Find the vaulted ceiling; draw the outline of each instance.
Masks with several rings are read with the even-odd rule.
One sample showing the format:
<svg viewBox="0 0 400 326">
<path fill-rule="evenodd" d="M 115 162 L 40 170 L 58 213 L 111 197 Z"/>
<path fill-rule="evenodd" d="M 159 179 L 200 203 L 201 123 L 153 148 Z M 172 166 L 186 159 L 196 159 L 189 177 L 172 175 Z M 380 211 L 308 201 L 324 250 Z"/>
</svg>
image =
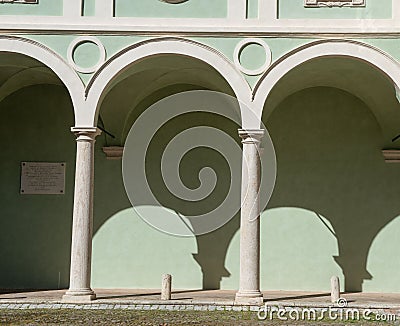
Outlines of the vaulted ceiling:
<svg viewBox="0 0 400 326">
<path fill-rule="evenodd" d="M 5 98 L 20 89 L 29 86 L 39 84 L 48 84 L 63 85 L 59 79 L 49 68 L 38 61 L 29 57 L 19 54 L 3 52 L 4 53 L 0 53 L 0 102 Z"/>
<path fill-rule="evenodd" d="M 394 85 L 381 71 L 367 63 L 359 60 L 341 57 L 321 57 L 307 62 L 295 68 L 286 74 L 278 83 L 274 88 L 265 105 L 263 120 L 264 122 L 268 121 L 268 117 L 281 102 L 290 95 L 304 89 L 321 86 L 337 88 L 348 92 L 359 98 L 367 105 L 374 115 L 381 129 L 385 144 L 385 146 L 393 146 L 390 140 L 400 133 L 400 105 Z"/>
<path fill-rule="evenodd" d="M 151 105 L 161 99 L 179 92 L 198 89 L 204 89 L 221 92 L 226 94 L 233 95 L 233 92 L 226 80 L 212 67 L 198 60 L 184 56 L 172 55 L 158 55 L 141 61 L 134 64 L 119 74 L 107 88 L 107 93 L 101 106 L 100 115 L 104 123 L 106 129 L 116 136 L 115 143 L 123 143 L 133 121 L 136 111 L 140 111 Z"/>
</svg>

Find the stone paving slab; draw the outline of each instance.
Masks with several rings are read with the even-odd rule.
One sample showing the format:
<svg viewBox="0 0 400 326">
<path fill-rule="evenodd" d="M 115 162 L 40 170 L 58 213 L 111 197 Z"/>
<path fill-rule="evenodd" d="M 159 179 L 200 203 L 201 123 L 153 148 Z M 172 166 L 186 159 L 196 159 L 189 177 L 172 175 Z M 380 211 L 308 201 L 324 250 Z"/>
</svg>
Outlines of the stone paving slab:
<svg viewBox="0 0 400 326">
<path fill-rule="evenodd" d="M 260 307 L 254 306 L 235 305 L 234 301 L 235 291 L 215 290 L 177 290 L 173 291 L 172 300 L 166 301 L 160 300 L 160 294 L 157 290 L 111 289 L 96 289 L 97 300 L 86 304 L 68 304 L 60 302 L 65 290 L 38 291 L 18 291 L 8 293 L 4 290 L 0 292 L 0 309 L 88 309 L 95 310 L 118 309 L 141 310 L 169 310 L 214 311 L 257 311 Z M 276 291 L 263 292 L 267 307 L 303 308 L 307 307 L 319 309 L 332 307 L 329 293 Z M 375 311 L 384 311 L 398 314 L 400 310 L 400 294 L 345 293 L 341 296 L 347 300 L 349 308 L 362 309 L 369 309 Z"/>
<path fill-rule="evenodd" d="M 62 304 L 64 305 L 56 304 L 25 304 L 21 305 L 11 304 L 0 304 L 0 309 L 22 310 L 31 309 L 78 309 L 101 310 L 116 310 L 120 309 L 139 310 L 168 310 L 173 311 L 186 310 L 211 311 L 215 311 L 217 307 L 212 305 L 175 305 L 177 304 L 169 305 L 159 305 L 155 304 L 151 305 L 135 304 L 126 305 L 114 304 L 103 305 L 93 304 Z M 219 310 L 232 311 L 230 310 L 241 311 L 244 309 L 238 306 L 218 306 Z M 253 311 L 258 311 L 259 307 L 255 306 Z"/>
<path fill-rule="evenodd" d="M 171 304 L 164 304 L 160 305 L 156 304 L 149 305 L 137 304 L 127 304 L 129 305 L 114 304 L 40 304 L 31 303 L 33 304 L 0 304 L 0 309 L 19 310 L 27 310 L 36 309 L 43 310 L 48 309 L 52 310 L 57 309 L 65 309 L 72 310 L 76 309 L 93 310 L 136 310 L 145 311 L 149 310 L 156 311 L 180 311 L 184 310 L 189 311 L 223 311 L 236 312 L 238 313 L 244 311 L 257 312 L 264 307 L 255 306 L 221 305 L 205 305 L 197 304 L 193 305 Z M 373 313 L 392 315 L 396 315 L 400 319 L 400 309 L 369 309 Z M 301 310 L 302 307 L 284 307 L 285 311 L 296 310 Z M 312 309 L 319 311 L 326 310 L 326 308 L 320 308 L 316 307 Z M 347 309 L 355 309 L 353 308 L 343 308 L 343 312 Z M 360 309 L 360 312 L 367 310 L 365 309 Z"/>
</svg>

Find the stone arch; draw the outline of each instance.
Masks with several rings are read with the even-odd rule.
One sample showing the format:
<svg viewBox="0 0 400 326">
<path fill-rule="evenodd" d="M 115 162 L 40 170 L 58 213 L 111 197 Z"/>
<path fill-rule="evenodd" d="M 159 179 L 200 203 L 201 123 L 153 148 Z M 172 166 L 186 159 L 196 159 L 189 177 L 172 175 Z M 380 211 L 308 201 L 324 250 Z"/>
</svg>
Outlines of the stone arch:
<svg viewBox="0 0 400 326">
<path fill-rule="evenodd" d="M 0 52 L 7 52 L 21 54 L 39 61 L 51 69 L 66 87 L 68 91 L 72 101 L 74 109 L 75 117 L 77 117 L 78 113 L 84 102 L 84 87 L 82 81 L 74 70 L 65 62 L 63 58 L 42 44 L 34 41 L 23 38 L 6 36 L 0 36 Z"/>
<path fill-rule="evenodd" d="M 364 43 L 346 40 L 324 40 L 310 43 L 296 49 L 283 57 L 272 65 L 269 70 L 265 73 L 256 86 L 253 93 L 253 98 L 255 113 L 259 120 L 261 119 L 265 102 L 276 84 L 291 70 L 300 65 L 313 59 L 324 57 L 347 57 L 363 61 L 380 71 L 392 81 L 398 94 L 400 87 L 400 65 L 397 61 L 381 50 L 370 45 Z M 259 126 L 253 125 L 245 127 L 259 128 Z"/>
<path fill-rule="evenodd" d="M 239 101 L 246 105 L 241 105 L 242 120 L 246 120 L 244 116 L 248 114 L 244 108 L 250 104 L 251 94 L 250 87 L 243 76 L 237 69 L 231 61 L 218 51 L 206 45 L 190 40 L 178 38 L 158 38 L 141 42 L 133 45 L 121 51 L 108 60 L 98 72 L 93 77 L 88 86 L 86 91 L 88 110 L 82 111 L 77 120 L 79 126 L 87 127 L 95 125 L 100 108 L 100 104 L 106 93 L 106 89 L 119 74 L 128 67 L 136 62 L 152 56 L 163 54 L 181 55 L 197 59 L 207 64 L 215 69 L 227 82 L 232 89 Z"/>
</svg>

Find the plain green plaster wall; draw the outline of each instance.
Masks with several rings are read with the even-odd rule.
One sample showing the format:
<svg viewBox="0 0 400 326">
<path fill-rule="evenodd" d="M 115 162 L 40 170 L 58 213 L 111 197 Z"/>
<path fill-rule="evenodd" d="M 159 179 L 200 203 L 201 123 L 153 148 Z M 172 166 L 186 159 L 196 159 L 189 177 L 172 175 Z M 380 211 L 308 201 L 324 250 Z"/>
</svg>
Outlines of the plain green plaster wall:
<svg viewBox="0 0 400 326">
<path fill-rule="evenodd" d="M 6 3 L 0 4 L 0 15 L 25 15 L 56 16 L 62 16 L 63 12 L 63 0 L 40 0 L 38 4 L 30 4 Z"/>
<path fill-rule="evenodd" d="M 366 0 L 366 7 L 326 7 L 316 8 L 304 7 L 304 1 L 283 0 L 279 0 L 278 13 L 278 17 L 282 19 L 390 19 L 392 16 L 392 0 Z"/>
<path fill-rule="evenodd" d="M 182 18 L 225 18 L 227 15 L 227 0 L 214 0 L 210 1 L 200 0 L 193 0 L 179 4 L 170 4 L 157 0 L 147 0 L 144 6 L 142 0 L 115 0 L 115 17 L 159 17 Z"/>
<path fill-rule="evenodd" d="M 94 287 L 125 288 L 149 288 L 156 289 L 160 287 L 161 274 L 166 273 L 174 276 L 174 288 L 185 289 L 193 288 L 199 290 L 202 286 L 202 274 L 200 266 L 196 262 L 193 255 L 197 253 L 197 244 L 195 238 L 182 238 L 169 236 L 150 227 L 137 215 L 133 208 L 117 213 L 106 221 L 104 225 L 98 230 L 94 238 L 93 265 L 93 279 L 92 283 Z"/>
<path fill-rule="evenodd" d="M 265 62 L 266 58 L 266 54 L 264 49 L 261 45 L 255 44 L 252 44 L 248 45 L 241 51 L 239 59 L 242 66 L 248 69 L 257 69 L 262 66 Z"/>
<path fill-rule="evenodd" d="M 247 0 L 247 18 L 251 19 L 254 18 L 258 18 L 258 11 L 259 9 L 258 0 Z"/>
<path fill-rule="evenodd" d="M 100 57 L 100 52 L 96 44 L 95 44 L 91 42 L 86 42 L 84 43 L 79 45 L 75 50 L 73 54 L 73 58 L 75 63 L 81 67 L 86 68 L 96 65 Z"/>
<path fill-rule="evenodd" d="M 86 16 L 95 16 L 95 6 L 96 1 L 94 0 L 83 0 L 83 15 Z"/>
</svg>

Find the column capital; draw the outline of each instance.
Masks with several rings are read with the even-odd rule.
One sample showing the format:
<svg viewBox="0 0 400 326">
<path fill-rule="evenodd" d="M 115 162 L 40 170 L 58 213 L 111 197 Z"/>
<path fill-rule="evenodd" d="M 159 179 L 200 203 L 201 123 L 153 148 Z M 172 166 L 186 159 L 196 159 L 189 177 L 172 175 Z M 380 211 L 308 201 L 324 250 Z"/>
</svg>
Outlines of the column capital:
<svg viewBox="0 0 400 326">
<path fill-rule="evenodd" d="M 245 144 L 250 144 L 259 143 L 262 141 L 261 140 L 265 134 L 265 130 L 263 129 L 238 129 L 239 135 L 242 139 L 242 143 Z"/>
<path fill-rule="evenodd" d="M 77 141 L 94 141 L 97 136 L 101 134 L 101 130 L 99 128 L 93 127 L 72 127 L 71 130 L 71 132 L 75 134 L 77 138 Z"/>
</svg>

